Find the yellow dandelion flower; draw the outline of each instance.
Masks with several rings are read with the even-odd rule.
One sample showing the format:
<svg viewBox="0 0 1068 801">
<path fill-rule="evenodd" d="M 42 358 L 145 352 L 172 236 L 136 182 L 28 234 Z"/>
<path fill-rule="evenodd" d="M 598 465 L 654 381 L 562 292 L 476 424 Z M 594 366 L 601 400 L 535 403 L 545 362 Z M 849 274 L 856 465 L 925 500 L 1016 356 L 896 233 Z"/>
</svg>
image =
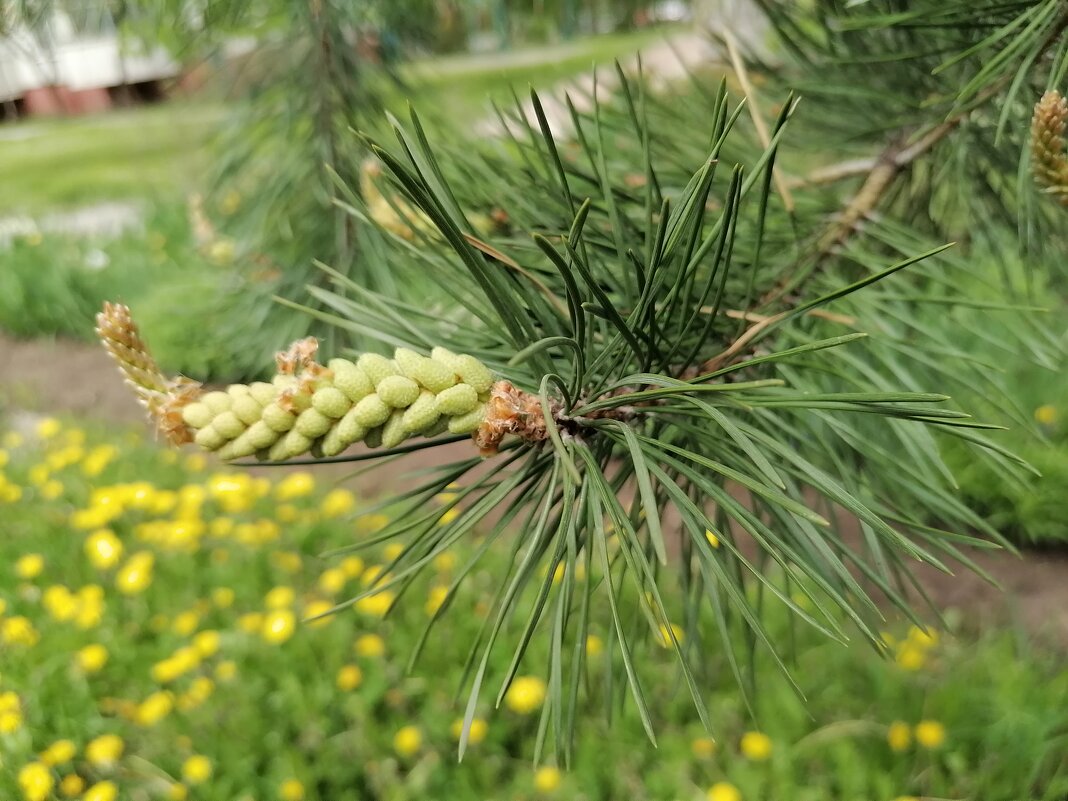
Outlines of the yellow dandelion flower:
<svg viewBox="0 0 1068 801">
<path fill-rule="evenodd" d="M 87 790 L 82 798 L 82 801 L 114 801 L 117 797 L 117 787 L 112 781 L 102 781 L 93 785 Z"/>
<path fill-rule="evenodd" d="M 281 644 L 287 641 L 293 634 L 296 628 L 296 618 L 293 612 L 287 609 L 275 609 L 264 616 L 261 635 L 266 642 L 273 644 Z"/>
<path fill-rule="evenodd" d="M 120 759 L 124 751 L 124 742 L 118 735 L 110 734 L 104 734 L 90 741 L 86 746 L 85 755 L 89 763 L 96 767 L 104 768 L 114 764 Z"/>
<path fill-rule="evenodd" d="M 459 493 L 453 491 L 443 492 L 434 497 L 440 504 L 445 505 L 452 503 L 460 497 Z M 448 485 L 447 489 L 452 490 L 456 490 L 461 489 L 460 484 L 452 483 Z"/>
<path fill-rule="evenodd" d="M 388 574 L 384 574 L 384 567 L 381 565 L 369 565 L 363 572 L 360 577 L 361 584 L 367 588 L 378 583 L 388 580 Z"/>
<path fill-rule="evenodd" d="M 397 731 L 393 739 L 393 746 L 396 753 L 401 757 L 408 758 L 413 756 L 421 750 L 423 738 L 421 730 L 416 726 L 412 725 L 408 725 Z"/>
<path fill-rule="evenodd" d="M 226 513 L 230 514 L 248 510 L 254 501 L 255 491 L 252 478 L 248 474 L 236 473 L 217 473 L 209 477 L 206 486 L 208 492 L 215 501 Z"/>
<path fill-rule="evenodd" d="M 896 752 L 901 752 L 905 750 L 910 746 L 912 737 L 910 725 L 902 721 L 894 721 L 887 727 L 887 742 L 891 749 Z"/>
<path fill-rule="evenodd" d="M 542 766 L 535 771 L 534 780 L 535 789 L 540 793 L 551 793 L 558 789 L 561 782 L 561 774 L 558 768 L 551 766 Z"/>
<path fill-rule="evenodd" d="M 385 616 L 389 611 L 394 603 L 395 597 L 393 593 L 389 591 L 380 591 L 371 595 L 365 597 L 356 602 L 354 606 L 360 612 L 369 616 L 381 618 Z"/>
<path fill-rule="evenodd" d="M 333 603 L 323 600 L 313 600 L 305 605 L 303 612 L 304 624 L 313 628 L 320 628 L 325 626 L 335 619 L 335 615 L 330 613 L 334 607 Z"/>
<path fill-rule="evenodd" d="M 895 654 L 895 661 L 903 670 L 910 671 L 917 671 L 923 668 L 927 659 L 927 654 L 925 649 L 910 642 L 905 642 L 898 647 Z"/>
<path fill-rule="evenodd" d="M 282 801 L 302 801 L 305 797 L 304 785 L 298 780 L 294 779 L 287 779 L 280 784 L 279 789 L 279 795 Z"/>
<path fill-rule="evenodd" d="M 237 675 L 237 664 L 231 660 L 224 660 L 217 664 L 214 671 L 215 678 L 219 681 L 224 682 L 231 680 Z"/>
<path fill-rule="evenodd" d="M 761 761 L 766 760 L 771 756 L 773 748 L 772 740 L 767 735 L 760 732 L 752 731 L 745 733 L 742 737 L 740 744 L 740 749 L 743 755 L 747 758 L 754 761 Z"/>
<path fill-rule="evenodd" d="M 150 552 L 141 551 L 132 555 L 116 574 L 115 583 L 118 590 L 123 594 L 130 595 L 141 593 L 151 584 L 153 575 L 154 557 Z"/>
<path fill-rule="evenodd" d="M 541 708 L 546 694 L 546 686 L 544 681 L 540 678 L 532 676 L 519 676 L 514 679 L 505 696 L 505 703 L 511 710 L 520 714 L 529 714 Z"/>
<path fill-rule="evenodd" d="M 446 526 L 452 522 L 460 515 L 461 511 L 459 508 L 454 506 L 444 511 L 441 515 L 437 523 L 442 526 Z"/>
<path fill-rule="evenodd" d="M 296 594 L 293 588 L 288 586 L 278 586 L 269 591 L 266 595 L 264 600 L 265 606 L 269 609 L 284 609 L 293 606 L 296 598 Z"/>
<path fill-rule="evenodd" d="M 488 724 L 484 719 L 478 718 L 473 718 L 470 725 L 468 733 L 468 744 L 479 744 L 485 739 L 488 729 Z M 462 735 L 464 720 L 460 718 L 454 721 L 451 725 L 450 730 L 453 739 L 459 741 Z"/>
<path fill-rule="evenodd" d="M 224 516 L 220 516 L 211 520 L 208 529 L 210 536 L 217 539 L 224 539 L 230 536 L 233 532 L 236 524 L 232 518 Z"/>
<path fill-rule="evenodd" d="M 345 574 L 347 578 L 352 579 L 359 578 L 364 571 L 365 567 L 363 560 L 359 557 L 353 556 L 344 558 L 339 564 L 339 567 Z"/>
<path fill-rule="evenodd" d="M 36 486 L 41 486 L 50 479 L 50 472 L 47 464 L 35 464 L 30 469 L 28 475 L 30 483 Z"/>
<path fill-rule="evenodd" d="M 271 554 L 271 561 L 277 568 L 288 573 L 296 573 L 301 570 L 303 562 L 301 555 L 299 553 L 291 551 L 276 551 Z"/>
<path fill-rule="evenodd" d="M 344 691 L 351 691 L 359 687 L 363 679 L 363 673 L 359 666 L 351 664 L 342 667 L 339 671 L 336 678 L 336 685 L 339 690 Z"/>
<path fill-rule="evenodd" d="M 26 580 L 32 580 L 38 577 L 43 571 L 45 566 L 45 562 L 42 555 L 35 553 L 30 553 L 22 556 L 16 560 L 14 567 L 16 576 L 21 579 Z"/>
<path fill-rule="evenodd" d="M 59 787 L 60 793 L 67 798 L 75 798 L 81 794 L 85 786 L 85 782 L 81 777 L 76 774 L 69 774 L 61 780 Z"/>
<path fill-rule="evenodd" d="M 91 477 L 99 476 L 115 458 L 119 455 L 119 450 L 113 445 L 109 444 L 105 444 L 93 448 L 85 457 L 82 463 L 82 470 L 85 475 Z"/>
<path fill-rule="evenodd" d="M 449 550 L 435 557 L 432 564 L 437 572 L 442 573 L 450 573 L 455 567 L 457 563 L 457 556 Z"/>
<path fill-rule="evenodd" d="M 168 513 L 177 505 L 178 497 L 177 492 L 166 490 L 154 491 L 150 496 L 151 502 L 150 511 L 157 515 L 163 515 Z"/>
<path fill-rule="evenodd" d="M 178 782 L 172 784 L 168 787 L 167 798 L 171 801 L 185 801 L 188 797 L 188 789 L 185 784 Z"/>
<path fill-rule="evenodd" d="M 155 725 L 169 714 L 174 709 L 174 697 L 172 693 L 165 691 L 157 691 L 144 699 L 136 708 L 135 719 L 138 724 L 145 727 L 150 727 Z"/>
<path fill-rule="evenodd" d="M 426 613 L 431 616 L 437 613 L 444 603 L 449 593 L 449 588 L 442 585 L 435 585 L 430 588 L 425 606 Z"/>
<path fill-rule="evenodd" d="M 384 639 L 380 636 L 376 634 L 364 634 L 356 638 L 354 645 L 354 651 L 359 656 L 367 658 L 375 658 L 382 657 L 385 653 L 386 648 Z"/>
<path fill-rule="evenodd" d="M 717 782 L 710 787 L 706 795 L 707 801 L 742 801 L 742 797 L 740 791 L 732 784 L 725 782 Z"/>
<path fill-rule="evenodd" d="M 0 734 L 10 734 L 18 730 L 23 725 L 23 718 L 21 712 L 16 710 L 5 710 L 0 713 Z"/>
<path fill-rule="evenodd" d="M 84 547 L 86 555 L 95 569 L 104 570 L 109 569 L 115 566 L 121 558 L 123 553 L 123 544 L 111 529 L 101 529 L 92 533 L 86 538 Z"/>
<path fill-rule="evenodd" d="M 173 620 L 172 626 L 174 631 L 181 636 L 188 636 L 196 630 L 200 621 L 199 615 L 194 610 L 186 610 L 176 615 Z"/>
<path fill-rule="evenodd" d="M 191 684 L 187 692 L 180 698 L 179 703 L 183 709 L 192 709 L 208 700 L 214 692 L 215 686 L 214 682 L 209 678 L 205 676 L 198 676 Z"/>
<path fill-rule="evenodd" d="M 320 504 L 320 511 L 324 518 L 330 519 L 340 517 L 350 512 L 355 506 L 355 496 L 349 490 L 338 488 L 330 491 L 323 498 Z"/>
<path fill-rule="evenodd" d="M 13 484 L 4 484 L 0 483 L 0 501 L 10 503 L 16 503 L 22 498 L 23 492 L 21 487 Z"/>
<path fill-rule="evenodd" d="M 201 657 L 206 658 L 212 656 L 218 651 L 220 642 L 220 636 L 218 632 L 214 630 L 205 630 L 198 633 L 193 637 L 192 644 L 193 647 Z"/>
<path fill-rule="evenodd" d="M 61 430 L 62 427 L 58 419 L 47 417 L 40 420 L 35 427 L 35 432 L 40 439 L 50 439 L 56 436 Z"/>
<path fill-rule="evenodd" d="M 665 624 L 661 623 L 656 634 L 657 640 L 662 647 L 669 648 L 673 647 L 672 635 L 674 635 L 674 642 L 681 646 L 684 640 L 685 633 L 681 626 L 674 623 L 670 624 L 670 628 Z"/>
<path fill-rule="evenodd" d="M 922 649 L 928 649 L 936 647 L 939 642 L 939 635 L 937 631 L 933 629 L 929 629 L 925 631 L 914 625 L 909 628 L 907 635 L 907 641 L 911 644 Z"/>
<path fill-rule="evenodd" d="M 279 522 L 287 524 L 294 523 L 300 518 L 301 514 L 300 510 L 296 505 L 286 503 L 280 504 L 276 507 L 274 516 Z"/>
<path fill-rule="evenodd" d="M 700 736 L 691 741 L 691 751 L 695 758 L 705 760 L 712 758 L 716 752 L 717 746 L 716 742 L 713 738 L 705 736 Z"/>
<path fill-rule="evenodd" d="M 50 766 L 54 766 L 66 763 L 73 759 L 77 752 L 75 744 L 70 739 L 62 739 L 54 742 L 50 745 L 40 754 L 39 758 L 42 763 Z"/>
<path fill-rule="evenodd" d="M 155 663 L 152 667 L 150 673 L 152 680 L 159 684 L 165 684 L 175 680 L 183 673 L 182 665 L 175 659 L 168 658 Z"/>
<path fill-rule="evenodd" d="M 18 774 L 18 783 L 25 801 L 45 801 L 51 793 L 54 785 L 54 779 L 48 766 L 40 762 L 32 762 L 22 767 Z"/>
<path fill-rule="evenodd" d="M 4 643 L 28 647 L 32 647 L 39 641 L 40 635 L 29 619 L 24 616 L 14 616 L 0 620 L 0 638 Z"/>
<path fill-rule="evenodd" d="M 383 553 L 385 560 L 392 562 L 399 558 L 405 551 L 405 546 L 400 543 L 391 543 L 385 547 Z"/>
<path fill-rule="evenodd" d="M 211 594 L 212 602 L 220 609 L 228 609 L 233 605 L 235 598 L 235 592 L 232 588 L 226 587 L 218 587 L 213 589 Z"/>
<path fill-rule="evenodd" d="M 9 690 L 0 693 L 0 712 L 19 711 L 21 708 L 21 702 L 19 696 L 14 692 Z"/>
<path fill-rule="evenodd" d="M 238 627 L 242 630 L 250 634 L 259 632 L 263 629 L 264 615 L 256 612 L 242 614 L 237 621 Z"/>
<path fill-rule="evenodd" d="M 315 489 L 315 480 L 311 473 L 305 472 L 295 472 L 289 474 L 277 484 L 274 492 L 276 499 L 283 502 L 305 497 L 313 493 Z"/>
<path fill-rule="evenodd" d="M 328 595 L 335 595 L 343 590 L 348 580 L 348 578 L 344 571 L 339 568 L 329 568 L 320 575 L 318 582 L 318 586 L 321 591 Z"/>
<path fill-rule="evenodd" d="M 1056 407 L 1046 404 L 1035 409 L 1034 414 L 1034 419 L 1040 424 L 1046 426 L 1051 426 L 1056 423 L 1059 415 Z"/>
<path fill-rule="evenodd" d="M 585 649 L 587 657 L 594 658 L 600 655 L 604 649 L 604 643 L 601 637 L 595 634 L 589 634 L 586 639 Z"/>
<path fill-rule="evenodd" d="M 54 500 L 58 498 L 62 495 L 64 488 L 63 484 L 57 480 L 52 479 L 45 483 L 40 489 L 40 495 L 43 500 Z"/>
<path fill-rule="evenodd" d="M 376 532 L 386 527 L 390 521 L 388 516 L 382 513 L 374 513 L 376 514 L 364 515 L 358 519 L 357 525 L 360 530 L 367 532 Z"/>
<path fill-rule="evenodd" d="M 213 770 L 212 762 L 206 756 L 200 755 L 192 755 L 184 763 L 182 769 L 182 777 L 189 784 L 199 784 L 204 782 L 211 778 Z"/>
<path fill-rule="evenodd" d="M 939 748 L 944 744 L 946 737 L 946 730 L 942 723 L 932 720 L 922 720 L 916 726 L 914 731 L 916 742 L 921 746 L 928 749 L 935 749 Z"/>
<path fill-rule="evenodd" d="M 222 265 L 226 265 L 233 262 L 236 254 L 236 247 L 234 241 L 228 238 L 223 237 L 214 240 L 207 245 L 207 255 L 215 264 Z"/>
</svg>

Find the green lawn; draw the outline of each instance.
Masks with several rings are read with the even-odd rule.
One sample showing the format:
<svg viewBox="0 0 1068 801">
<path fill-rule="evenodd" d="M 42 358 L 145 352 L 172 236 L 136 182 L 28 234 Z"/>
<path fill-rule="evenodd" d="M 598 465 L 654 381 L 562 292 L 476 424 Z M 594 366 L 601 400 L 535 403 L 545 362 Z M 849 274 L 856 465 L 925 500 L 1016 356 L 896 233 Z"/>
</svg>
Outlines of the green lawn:
<svg viewBox="0 0 1068 801">
<path fill-rule="evenodd" d="M 625 58 L 664 39 L 671 31 L 661 28 L 633 32 L 607 35 L 539 48 L 527 48 L 508 52 L 444 57 L 412 64 L 406 72 L 416 87 L 411 99 L 422 106 L 432 103 L 458 119 L 476 119 L 491 112 L 490 100 L 509 101 L 512 86 L 522 98 L 530 85 L 541 90 L 591 70 L 595 66 L 611 72 L 613 59 Z"/>
<path fill-rule="evenodd" d="M 34 215 L 48 210 L 110 199 L 174 196 L 194 189 L 211 160 L 207 142 L 226 109 L 216 103 L 183 100 L 157 106 L 119 110 L 108 114 L 65 119 L 33 119 L 0 128 L 0 175 L 5 176 L 5 191 L 0 198 L 0 215 L 23 213 Z M 405 69 L 405 77 L 414 88 L 409 96 L 429 117 L 433 106 L 463 120 L 491 113 L 488 98 L 507 100 L 510 85 L 524 93 L 528 84 L 541 88 L 589 70 L 594 63 L 610 65 L 612 59 L 625 56 L 665 36 L 663 29 L 591 38 L 542 48 L 499 53 L 441 57 L 415 63 Z M 398 94 L 395 105 L 401 106 L 408 97 Z"/>
<path fill-rule="evenodd" d="M 221 107 L 202 103 L 176 102 L 163 105 L 120 110 L 104 115 L 63 119 L 31 119 L 0 129 L 0 174 L 5 176 L 5 191 L 0 198 L 0 214 L 26 213 L 35 214 L 52 209 L 106 199 L 145 197 L 188 190 L 207 162 L 206 144 L 222 111 Z"/>
</svg>

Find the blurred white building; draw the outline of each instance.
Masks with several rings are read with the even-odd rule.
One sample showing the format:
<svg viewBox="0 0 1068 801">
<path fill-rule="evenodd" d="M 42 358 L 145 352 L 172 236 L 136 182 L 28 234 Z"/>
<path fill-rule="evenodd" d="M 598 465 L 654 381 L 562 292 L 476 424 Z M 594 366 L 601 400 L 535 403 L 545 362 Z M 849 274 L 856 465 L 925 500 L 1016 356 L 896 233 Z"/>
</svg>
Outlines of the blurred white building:
<svg viewBox="0 0 1068 801">
<path fill-rule="evenodd" d="M 5 34 L 0 35 L 0 109 L 5 117 L 40 114 L 73 114 L 106 109 L 116 102 L 117 90 L 122 90 L 128 99 L 152 99 L 163 93 L 159 82 L 180 75 L 180 66 L 162 49 L 143 52 L 132 51 L 120 38 L 110 16 L 98 16 L 73 21 L 66 13 L 54 12 L 45 19 L 31 24 L 0 25 Z"/>
</svg>

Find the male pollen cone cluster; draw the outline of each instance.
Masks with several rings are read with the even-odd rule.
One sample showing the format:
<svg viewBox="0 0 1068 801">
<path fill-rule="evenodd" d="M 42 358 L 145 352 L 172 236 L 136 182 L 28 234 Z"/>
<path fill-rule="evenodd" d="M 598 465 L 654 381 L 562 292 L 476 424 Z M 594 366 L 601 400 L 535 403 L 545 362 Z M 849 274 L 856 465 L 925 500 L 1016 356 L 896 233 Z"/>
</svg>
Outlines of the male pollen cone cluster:
<svg viewBox="0 0 1068 801">
<path fill-rule="evenodd" d="M 532 442 L 546 439 L 545 423 L 538 400 L 505 381 L 495 381 L 491 372 L 479 359 L 435 346 L 428 357 L 406 348 L 397 348 L 392 359 L 366 352 L 354 361 L 336 357 L 323 366 L 315 360 L 318 344 L 314 337 L 301 340 L 276 356 L 277 372 L 271 381 L 231 385 L 224 391 L 206 391 L 195 380 L 165 377 L 147 348 L 125 305 L 107 303 L 97 317 L 97 334 L 167 441 L 177 445 L 193 442 L 227 460 L 253 456 L 268 461 L 284 461 L 310 452 L 317 457 L 335 456 L 359 441 L 370 447 L 393 448 L 412 436 L 434 437 L 446 433 L 471 434 L 484 456 L 494 455 L 505 435 L 516 434 Z"/>
<path fill-rule="evenodd" d="M 1068 153 L 1066 149 L 1065 134 L 1068 127 L 1068 102 L 1056 89 L 1045 93 L 1035 106 L 1031 127 L 1032 169 L 1036 182 L 1057 200 L 1061 205 L 1068 206 Z"/>
</svg>

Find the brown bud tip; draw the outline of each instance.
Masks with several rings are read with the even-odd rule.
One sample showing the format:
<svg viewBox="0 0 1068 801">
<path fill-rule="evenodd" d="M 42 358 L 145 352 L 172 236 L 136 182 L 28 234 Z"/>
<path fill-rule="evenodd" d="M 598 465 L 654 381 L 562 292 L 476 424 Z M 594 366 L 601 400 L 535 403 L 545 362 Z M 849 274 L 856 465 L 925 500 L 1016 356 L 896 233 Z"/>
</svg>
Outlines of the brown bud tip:
<svg viewBox="0 0 1068 801">
<path fill-rule="evenodd" d="M 1035 106 L 1031 127 L 1032 170 L 1037 183 L 1056 198 L 1063 205 L 1068 206 L 1068 155 L 1066 151 L 1065 134 L 1068 127 L 1068 101 L 1058 92 L 1054 90 L 1045 93 Z"/>
<path fill-rule="evenodd" d="M 548 438 L 548 432 L 540 397 L 517 388 L 509 382 L 502 380 L 493 385 L 487 406 L 485 418 L 473 437 L 483 456 L 495 455 L 503 438 L 509 434 L 514 434 L 529 442 L 540 442 Z"/>
<path fill-rule="evenodd" d="M 157 428 L 171 443 L 180 444 L 191 441 L 193 436 L 182 419 L 181 408 L 200 396 L 200 384 L 185 378 L 168 379 L 161 371 L 144 342 L 127 306 L 105 302 L 103 310 L 96 317 L 96 332 L 105 348 L 117 364 L 126 382 L 134 391 L 139 402 L 147 409 Z"/>
<path fill-rule="evenodd" d="M 286 375 L 296 375 L 315 363 L 315 358 L 318 348 L 318 341 L 312 336 L 293 342 L 288 349 L 276 354 L 276 363 L 279 373 Z"/>
</svg>

